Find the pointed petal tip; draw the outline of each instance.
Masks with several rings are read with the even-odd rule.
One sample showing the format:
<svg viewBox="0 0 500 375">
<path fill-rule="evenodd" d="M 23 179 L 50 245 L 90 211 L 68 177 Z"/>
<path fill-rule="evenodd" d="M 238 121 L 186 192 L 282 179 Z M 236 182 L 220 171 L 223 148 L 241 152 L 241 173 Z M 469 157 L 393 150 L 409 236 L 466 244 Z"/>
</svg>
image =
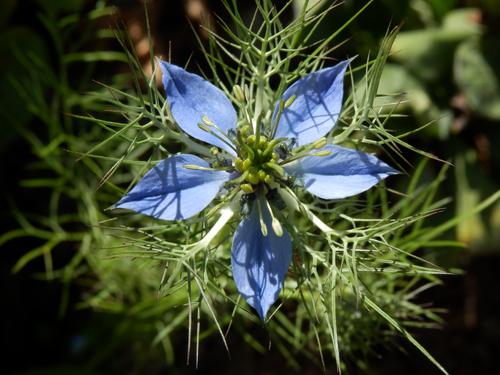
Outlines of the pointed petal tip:
<svg viewBox="0 0 500 375">
<path fill-rule="evenodd" d="M 184 164 L 193 164 L 208 168 L 208 163 L 195 155 L 185 154 L 176 154 L 165 159 L 149 170 L 139 182 L 124 196 L 116 203 L 113 207 L 131 210 L 157 219 L 168 220 L 184 220 L 194 216 L 207 207 L 216 196 L 224 183 L 231 177 L 226 171 L 201 171 L 184 168 Z"/>
<path fill-rule="evenodd" d="M 199 140 L 221 148 L 230 154 L 235 155 L 232 143 L 227 137 L 227 133 L 236 127 L 237 121 L 237 114 L 229 99 L 225 95 L 223 91 L 202 77 L 187 71 L 181 67 L 162 60 L 159 60 L 162 73 L 162 81 L 170 111 L 178 126 L 188 135 Z M 219 127 L 224 135 L 218 134 L 214 135 L 202 129 L 198 126 L 203 117 L 207 117 Z"/>
<path fill-rule="evenodd" d="M 313 142 L 328 134 L 335 126 L 341 112 L 344 88 L 344 78 L 345 72 L 352 59 L 341 61 L 333 66 L 324 68 L 309 74 L 299 79 L 286 89 L 282 96 L 282 101 L 286 101 L 295 96 L 294 102 L 281 111 L 278 123 L 275 138 L 292 138 L 296 140 L 296 146 L 300 147 Z M 280 110 L 280 102 L 276 105 L 272 119 L 276 119 Z"/>
<path fill-rule="evenodd" d="M 384 179 L 391 175 L 399 174 L 400 172 L 396 170 L 373 155 L 352 149 L 336 145 L 327 145 L 321 150 L 327 150 L 332 151 L 330 155 L 321 157 L 315 156 L 307 156 L 285 167 L 288 174 L 294 176 L 300 181 L 304 181 L 304 188 L 312 194 L 323 199 L 342 199 L 359 194 L 369 189 Z"/>
<path fill-rule="evenodd" d="M 248 304 L 255 309 L 260 318 L 264 321 L 269 309 L 278 298 L 283 286 L 285 276 L 291 263 L 292 251 L 291 238 L 285 230 L 282 237 L 277 237 L 273 230 L 269 230 L 267 236 L 262 235 L 259 213 L 254 202 L 250 215 L 242 220 L 235 232 L 233 240 L 231 260 L 234 280 L 238 290 Z M 271 229 L 271 219 L 269 214 L 264 213 L 264 220 L 267 226 Z"/>
</svg>

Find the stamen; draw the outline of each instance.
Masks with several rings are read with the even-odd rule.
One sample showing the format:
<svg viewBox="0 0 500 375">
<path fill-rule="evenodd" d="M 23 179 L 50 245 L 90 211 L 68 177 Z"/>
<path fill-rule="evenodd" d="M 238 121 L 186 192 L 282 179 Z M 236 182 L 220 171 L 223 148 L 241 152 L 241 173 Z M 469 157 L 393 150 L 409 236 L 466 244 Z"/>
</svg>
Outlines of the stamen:
<svg viewBox="0 0 500 375">
<path fill-rule="evenodd" d="M 281 177 L 285 176 L 285 172 L 284 168 L 277 164 L 273 162 L 268 162 L 264 164 L 264 167 L 266 167 L 273 170 L 274 171 Z"/>
<path fill-rule="evenodd" d="M 199 125 L 197 126 L 204 131 L 214 136 L 223 142 L 231 148 L 236 152 L 237 152 L 237 150 L 230 140 L 219 127 L 214 124 L 215 125 L 209 125 L 209 124 L 205 122 L 197 124 Z M 210 127 L 214 127 L 223 137 L 216 133 Z M 207 120 L 212 124 L 213 124 L 210 120 L 206 119 Z"/>
<path fill-rule="evenodd" d="M 184 168 L 192 170 L 211 171 L 227 170 L 229 168 L 215 168 L 198 166 L 198 165 L 187 164 L 182 167 Z"/>
<path fill-rule="evenodd" d="M 284 105 L 285 108 L 288 108 L 293 104 L 297 97 L 296 95 L 292 95 L 291 97 L 287 99 Z"/>
<path fill-rule="evenodd" d="M 257 200 L 257 206 L 259 213 L 259 220 L 262 234 L 264 235 L 262 236 L 267 236 L 268 232 L 267 226 L 264 220 L 263 215 L 261 204 L 262 197 L 258 197 Z"/>
<path fill-rule="evenodd" d="M 214 136 L 226 144 L 230 147 L 236 152 L 237 152 L 237 150 L 234 145 L 233 145 L 231 140 L 214 122 L 210 120 L 207 116 L 203 115 L 202 118 L 202 123 L 198 123 L 198 127 L 204 131 L 205 131 Z M 211 129 L 212 128 L 213 128 L 218 131 L 219 135 Z"/>
<path fill-rule="evenodd" d="M 322 148 L 327 145 L 326 144 L 327 142 L 325 137 L 323 137 L 313 143 L 312 146 L 314 149 L 318 149 Z"/>
<path fill-rule="evenodd" d="M 324 156 L 328 156 L 332 154 L 332 152 L 328 150 L 324 150 L 314 153 L 309 154 L 309 156 L 320 156 L 320 157 Z"/>
<path fill-rule="evenodd" d="M 287 164 L 302 158 L 309 156 L 315 156 L 322 157 L 331 155 L 333 153 L 329 150 L 324 150 L 316 152 L 310 153 L 309 151 L 311 150 L 308 150 L 295 155 L 281 162 L 280 165 L 282 165 Z"/>
<path fill-rule="evenodd" d="M 260 179 L 258 173 L 249 173 L 246 179 L 250 183 L 255 185 L 259 183 Z"/>
<path fill-rule="evenodd" d="M 241 86 L 239 85 L 234 85 L 233 88 L 233 93 L 238 101 L 241 102 L 246 102 L 246 99 L 245 94 Z"/>
<path fill-rule="evenodd" d="M 236 159 L 235 157 L 234 163 L 235 169 L 239 171 L 240 172 L 244 171 L 243 170 L 243 162 L 238 156 Z"/>
<path fill-rule="evenodd" d="M 272 228 L 276 236 L 281 237 L 283 236 L 283 229 L 280 222 L 278 221 L 274 215 L 272 208 L 268 200 L 266 198 L 265 200 L 267 207 L 272 219 Z"/>
<path fill-rule="evenodd" d="M 281 139 L 275 139 L 271 141 L 270 141 L 264 151 L 263 154 L 265 156 L 273 155 L 274 151 L 274 150 L 278 144 L 283 140 Z"/>
<path fill-rule="evenodd" d="M 254 189 L 252 185 L 250 184 L 242 184 L 241 186 L 240 184 L 240 188 L 246 193 L 249 194 L 254 192 Z"/>
<path fill-rule="evenodd" d="M 216 126 L 215 123 L 212 122 L 207 116 L 203 115 L 202 118 L 203 123 L 210 127 L 214 127 Z"/>
<path fill-rule="evenodd" d="M 248 158 L 244 160 L 242 166 L 244 171 L 248 170 L 252 163 L 252 161 Z"/>
<path fill-rule="evenodd" d="M 200 129 L 206 132 L 211 133 L 212 131 L 209 126 L 210 125 L 208 125 L 204 123 L 199 123 L 198 126 Z"/>
</svg>

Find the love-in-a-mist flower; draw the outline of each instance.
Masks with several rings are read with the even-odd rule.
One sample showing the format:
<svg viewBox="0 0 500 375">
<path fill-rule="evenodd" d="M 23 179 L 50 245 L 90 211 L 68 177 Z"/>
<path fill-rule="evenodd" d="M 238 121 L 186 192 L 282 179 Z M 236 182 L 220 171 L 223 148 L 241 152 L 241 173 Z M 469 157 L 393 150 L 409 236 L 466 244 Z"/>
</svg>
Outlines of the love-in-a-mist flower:
<svg viewBox="0 0 500 375">
<path fill-rule="evenodd" d="M 229 205 L 231 200 L 245 203 L 247 210 L 242 210 L 240 222 L 236 229 L 232 244 L 232 274 L 239 292 L 263 319 L 279 294 L 292 257 L 292 241 L 285 224 L 285 215 L 274 204 L 281 192 L 296 188 L 302 188 L 322 199 L 340 199 L 363 192 L 396 171 L 372 155 L 336 145 L 326 143 L 324 136 L 334 128 L 341 110 L 343 94 L 343 78 L 349 61 L 343 61 L 334 66 L 310 74 L 298 80 L 286 90 L 276 105 L 272 115 L 254 117 L 247 113 L 238 116 L 230 101 L 222 91 L 201 77 L 169 63 L 160 61 L 167 101 L 172 115 L 180 129 L 195 139 L 215 146 L 214 157 L 206 160 L 192 154 L 176 154 L 160 162 L 145 174 L 135 187 L 117 203 L 116 207 L 128 209 L 163 220 L 184 220 L 202 212 L 224 187 Z M 234 91 L 238 106 L 243 108 L 248 99 L 240 86 L 235 86 Z"/>
</svg>

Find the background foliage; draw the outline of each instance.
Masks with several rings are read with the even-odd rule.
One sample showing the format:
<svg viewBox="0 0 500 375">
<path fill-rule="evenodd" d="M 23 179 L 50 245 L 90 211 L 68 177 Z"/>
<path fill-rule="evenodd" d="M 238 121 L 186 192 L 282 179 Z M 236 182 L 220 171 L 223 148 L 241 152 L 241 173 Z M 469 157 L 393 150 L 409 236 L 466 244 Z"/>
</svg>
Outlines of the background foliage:
<svg viewBox="0 0 500 375">
<path fill-rule="evenodd" d="M 2 343 L 7 371 L 40 373 L 155 372 L 185 372 L 186 335 L 182 329 L 171 334 L 183 317 L 171 313 L 176 297 L 159 301 L 151 290 L 157 288 L 161 273 L 152 272 L 147 262 L 139 264 L 127 259 L 103 261 L 96 250 L 106 241 L 102 226 L 91 225 L 103 219 L 104 202 L 113 203 L 117 193 L 113 186 L 101 183 L 115 162 L 104 165 L 79 156 L 101 144 L 105 130 L 72 114 L 90 114 L 103 106 L 96 95 L 84 95 L 89 92 L 109 92 L 99 82 L 123 89 L 131 82 L 125 54 L 112 29 L 123 22 L 140 60 L 148 70 L 149 47 L 142 4 L 134 1 L 22 1 L 10 0 L 0 3 L 0 80 L 2 177 L 2 221 L 4 233 L 0 238 L 2 288 L 6 303 L 2 325 Z M 488 373 L 495 373 L 494 355 L 499 349 L 498 299 L 493 292 L 498 281 L 494 270 L 499 261 L 500 206 L 498 202 L 481 213 L 470 214 L 483 202 L 498 191 L 500 157 L 495 145 L 500 138 L 500 66 L 498 50 L 500 15 L 494 1 L 377 0 L 339 36 L 348 40 L 338 53 L 364 59 L 375 52 L 389 25 L 403 24 L 382 77 L 379 94 L 390 94 L 403 102 L 399 109 L 401 114 L 388 125 L 403 134 L 429 123 L 422 131 L 410 136 L 410 143 L 454 164 L 435 193 L 436 199 L 450 199 L 445 211 L 432 218 L 431 224 L 452 223 L 439 232 L 442 251 L 430 253 L 429 259 L 448 267 L 465 269 L 465 275 L 447 277 L 446 286 L 425 293 L 422 299 L 450 309 L 444 331 L 420 332 L 424 342 L 451 373 L 469 373 L 468 363 Z M 185 15 L 195 24 L 208 24 L 224 12 L 219 1 L 151 2 L 151 29 L 156 55 L 171 56 L 173 62 L 182 65 L 190 59 L 203 67 L 203 59 Z M 233 360 L 229 362 L 221 341 L 206 330 L 200 352 L 200 369 L 231 373 L 236 369 L 250 373 L 283 368 L 279 349 L 259 347 L 259 342 L 266 342 L 265 331 L 255 333 L 261 340 L 253 340 L 243 326 L 235 328 L 243 335 L 229 339 Z M 349 359 L 369 373 L 419 372 L 430 369 L 420 356 L 396 354 L 381 347 L 383 359 L 372 358 L 365 364 L 361 351 Z M 324 28 L 316 31 L 318 39 L 330 35 L 365 4 L 359 1 L 347 1 L 336 9 Z M 421 165 L 415 154 L 407 155 L 424 181 L 438 180 L 442 164 L 431 161 Z M 127 173 L 118 171 L 113 178 L 126 184 L 131 178 Z M 204 31 L 196 29 L 198 39 L 207 40 Z M 454 227 L 453 218 L 467 217 Z M 251 2 L 241 13 L 251 14 Z M 162 322 L 153 318 L 163 314 L 166 318 Z M 284 17 L 294 17 L 291 9 Z"/>
</svg>

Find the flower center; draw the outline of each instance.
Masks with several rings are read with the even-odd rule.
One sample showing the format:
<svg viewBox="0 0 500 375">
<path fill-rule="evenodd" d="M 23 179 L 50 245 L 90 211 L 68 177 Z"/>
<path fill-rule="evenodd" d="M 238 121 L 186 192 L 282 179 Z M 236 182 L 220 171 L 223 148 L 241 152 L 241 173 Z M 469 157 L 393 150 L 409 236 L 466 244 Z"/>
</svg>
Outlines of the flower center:
<svg viewBox="0 0 500 375">
<path fill-rule="evenodd" d="M 284 170 L 279 164 L 279 155 L 274 149 L 281 143 L 281 139 L 273 140 L 269 140 L 264 134 L 251 134 L 251 129 L 248 124 L 238 128 L 237 142 L 238 156 L 234 161 L 234 168 L 241 173 L 241 182 L 240 187 L 246 193 L 251 193 L 255 191 L 259 185 L 265 185 L 269 187 L 276 185 L 276 181 L 284 178 Z"/>
</svg>

